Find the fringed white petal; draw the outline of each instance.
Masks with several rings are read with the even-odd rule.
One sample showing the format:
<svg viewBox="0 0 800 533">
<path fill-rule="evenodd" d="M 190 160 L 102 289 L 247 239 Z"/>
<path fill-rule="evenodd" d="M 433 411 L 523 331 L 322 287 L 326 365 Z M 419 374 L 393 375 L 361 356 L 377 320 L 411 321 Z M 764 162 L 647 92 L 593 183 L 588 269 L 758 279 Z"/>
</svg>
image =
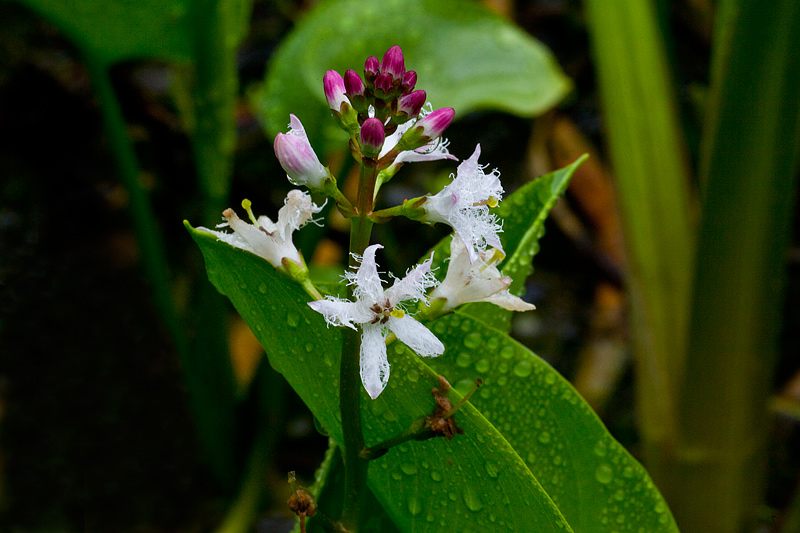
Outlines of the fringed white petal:
<svg viewBox="0 0 800 533">
<path fill-rule="evenodd" d="M 441 341 L 429 330 L 425 326 L 409 315 L 398 318 L 396 317 L 390 317 L 387 324 L 390 330 L 395 333 L 398 339 L 404 343 L 421 356 L 426 357 L 435 357 L 441 355 L 445 349 Z"/>
<path fill-rule="evenodd" d="M 390 372 L 385 342 L 386 336 L 381 326 L 377 324 L 364 324 L 362 328 L 362 339 L 360 357 L 360 373 L 363 384 L 367 392 L 374 401 L 384 389 L 388 381 Z"/>
<path fill-rule="evenodd" d="M 404 278 L 395 280 L 394 284 L 384 292 L 391 306 L 395 306 L 402 301 L 411 299 L 416 300 L 425 300 L 425 293 L 427 289 L 434 286 L 438 283 L 436 279 L 430 271 L 433 255 L 431 253 L 431 257 L 409 270 Z"/>
<path fill-rule="evenodd" d="M 377 243 L 366 248 L 363 255 L 359 266 L 354 276 L 348 278 L 356 285 L 354 294 L 359 301 L 370 302 L 370 305 L 377 303 L 381 305 L 383 304 L 384 293 L 379 275 L 378 274 L 375 256 L 377 249 L 384 248 Z"/>
<path fill-rule="evenodd" d="M 494 304 L 511 311 L 519 311 L 521 312 L 535 309 L 535 306 L 526 302 L 520 298 L 511 294 L 508 290 L 506 290 L 476 301 L 488 302 Z"/>
<path fill-rule="evenodd" d="M 336 326 L 344 326 L 356 329 L 354 324 L 358 324 L 364 318 L 359 307 L 355 302 L 331 297 L 325 299 L 309 302 L 308 305 L 316 311 L 322 314 L 328 324 Z"/>
</svg>

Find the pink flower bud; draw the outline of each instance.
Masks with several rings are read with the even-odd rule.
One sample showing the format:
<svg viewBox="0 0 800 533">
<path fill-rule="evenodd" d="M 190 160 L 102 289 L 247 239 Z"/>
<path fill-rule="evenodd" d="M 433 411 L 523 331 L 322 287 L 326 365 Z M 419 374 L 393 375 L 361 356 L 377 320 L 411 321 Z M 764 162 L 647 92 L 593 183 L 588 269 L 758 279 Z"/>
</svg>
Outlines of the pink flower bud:
<svg viewBox="0 0 800 533">
<path fill-rule="evenodd" d="M 375 79 L 374 85 L 376 93 L 381 93 L 375 95 L 381 97 L 390 93 L 392 89 L 392 77 L 387 73 L 380 73 Z"/>
<path fill-rule="evenodd" d="M 421 119 L 414 125 L 414 129 L 422 128 L 422 136 L 430 139 L 434 139 L 438 138 L 453 120 L 455 112 L 453 108 L 439 108 Z"/>
<path fill-rule="evenodd" d="M 410 118 L 415 118 L 419 113 L 426 101 L 426 92 L 423 90 L 416 90 L 399 98 L 397 108 L 398 112 L 405 115 Z"/>
<path fill-rule="evenodd" d="M 276 137 L 274 143 L 274 151 L 281 165 L 293 183 L 299 185 L 306 185 L 311 188 L 321 188 L 328 175 L 327 170 L 323 167 L 309 142 L 302 124 L 293 113 L 290 117 L 290 130 L 288 134 L 279 133 Z"/>
<path fill-rule="evenodd" d="M 390 74 L 394 80 L 401 80 L 405 71 L 404 64 L 404 59 L 402 51 L 399 46 L 395 45 L 390 48 L 385 54 L 381 62 L 381 72 Z"/>
<path fill-rule="evenodd" d="M 365 88 L 365 84 L 357 73 L 353 69 L 349 69 L 345 72 L 344 83 L 346 90 L 346 94 L 351 100 L 355 97 L 364 96 Z"/>
<path fill-rule="evenodd" d="M 380 120 L 374 117 L 366 119 L 361 127 L 360 136 L 361 151 L 363 156 L 368 157 L 377 157 L 381 150 L 385 139 L 385 134 L 384 127 Z"/>
<path fill-rule="evenodd" d="M 324 92 L 329 106 L 332 111 L 337 112 L 341 112 L 341 105 L 346 102 L 349 103 L 345 93 L 346 91 L 344 81 L 342 77 L 337 71 L 330 70 L 325 73 L 323 80 Z"/>
<path fill-rule="evenodd" d="M 402 83 L 402 89 L 403 93 L 407 93 L 411 92 L 414 88 L 416 84 L 417 80 L 417 75 L 415 71 L 406 71 L 403 76 Z"/>
<path fill-rule="evenodd" d="M 376 56 L 371 56 L 365 61 L 364 75 L 367 82 L 367 85 L 371 85 L 374 81 L 376 77 L 380 72 L 380 65 L 378 60 Z"/>
</svg>

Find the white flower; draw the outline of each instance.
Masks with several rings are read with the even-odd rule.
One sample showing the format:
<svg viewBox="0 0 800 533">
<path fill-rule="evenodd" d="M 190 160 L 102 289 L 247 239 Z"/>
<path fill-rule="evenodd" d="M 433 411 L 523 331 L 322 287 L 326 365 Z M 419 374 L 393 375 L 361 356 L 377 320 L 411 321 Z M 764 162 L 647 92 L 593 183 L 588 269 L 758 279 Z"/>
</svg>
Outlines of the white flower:
<svg viewBox="0 0 800 533">
<path fill-rule="evenodd" d="M 458 166 L 456 175 L 450 183 L 434 196 L 430 196 L 422 206 L 426 213 L 426 220 L 430 222 L 442 222 L 451 226 L 464 242 L 469 253 L 470 262 L 476 262 L 480 253 L 488 245 L 502 251 L 502 247 L 498 234 L 502 229 L 495 216 L 489 212 L 489 206 L 495 206 L 502 198 L 503 190 L 499 177 L 499 173 L 496 169 L 487 174 L 482 171 L 486 166 L 479 166 L 480 145 L 477 145 L 473 155 Z"/>
<path fill-rule="evenodd" d="M 396 167 L 403 163 L 430 161 L 445 159 L 457 160 L 457 158 L 450 154 L 448 149 L 449 141 L 440 137 L 437 137 L 426 144 L 414 150 L 406 150 L 401 152 L 395 159 L 391 168 L 396 170 Z M 407 131 L 419 121 L 432 112 L 432 104 L 427 103 L 420 113 L 419 117 L 408 121 L 403 124 L 399 125 L 394 133 L 385 138 L 383 147 L 379 155 L 379 159 L 384 156 L 396 147 L 402 136 Z"/>
<path fill-rule="evenodd" d="M 393 285 L 384 292 L 377 268 L 374 253 L 383 246 L 376 244 L 366 248 L 357 271 L 345 273 L 349 284 L 354 285 L 355 302 L 332 297 L 308 303 L 312 308 L 322 314 L 330 325 L 350 327 L 354 329 L 356 324 L 361 325 L 362 337 L 360 356 L 360 375 L 365 388 L 372 399 L 377 398 L 386 386 L 390 371 L 385 342 L 389 331 L 422 357 L 434 357 L 444 353 L 444 346 L 426 327 L 398 307 L 399 302 L 410 300 L 425 300 L 425 290 L 437 283 L 430 272 L 431 258 L 410 270 L 403 279 L 396 279 Z"/>
<path fill-rule="evenodd" d="M 215 231 L 202 227 L 198 229 L 214 234 L 221 240 L 231 245 L 248 251 L 265 259 L 276 268 L 283 268 L 283 258 L 288 259 L 300 265 L 305 265 L 292 241 L 292 234 L 310 221 L 322 208 L 314 204 L 309 195 L 299 190 L 290 190 L 283 206 L 279 211 L 277 222 L 273 223 L 267 216 L 261 216 L 256 219 L 250 208 L 250 202 L 245 200 L 243 204 L 253 224 L 241 220 L 231 208 L 227 209 L 222 213 L 226 221 L 216 227 L 231 227 L 235 233 Z"/>
<path fill-rule="evenodd" d="M 512 282 L 510 277 L 501 275 L 496 266 L 505 256 L 497 249 L 486 250 L 480 253 L 478 257 L 474 262 L 470 263 L 467 249 L 462 240 L 454 234 L 451 244 L 451 255 L 447 272 L 444 281 L 434 289 L 430 296 L 431 301 L 441 298 L 447 299 L 442 311 L 447 311 L 455 308 L 462 304 L 472 302 L 489 302 L 512 311 L 526 311 L 535 309 L 534 305 L 526 303 L 520 298 L 511 294 L 508 289 Z"/>
</svg>

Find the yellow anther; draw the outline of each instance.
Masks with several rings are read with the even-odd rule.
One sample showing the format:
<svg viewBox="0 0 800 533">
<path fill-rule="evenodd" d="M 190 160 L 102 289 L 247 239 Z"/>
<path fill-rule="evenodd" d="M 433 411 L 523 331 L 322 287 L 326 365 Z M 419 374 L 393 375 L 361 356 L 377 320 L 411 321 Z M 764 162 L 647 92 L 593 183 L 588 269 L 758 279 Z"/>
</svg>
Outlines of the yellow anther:
<svg viewBox="0 0 800 533">
<path fill-rule="evenodd" d="M 398 308 L 396 308 L 391 311 L 390 315 L 393 317 L 398 318 L 403 318 L 405 314 L 403 310 Z"/>
<path fill-rule="evenodd" d="M 241 205 L 246 211 L 252 223 L 257 227 L 260 227 L 255 216 L 252 211 L 252 202 L 248 199 L 243 199 Z"/>
<path fill-rule="evenodd" d="M 505 258 L 505 254 L 500 250 L 495 248 L 493 248 L 492 254 L 488 262 L 490 264 L 494 264 L 495 262 L 499 262 L 503 260 Z"/>
<path fill-rule="evenodd" d="M 498 204 L 498 200 L 495 196 L 490 196 L 487 200 L 487 205 L 492 208 L 496 207 Z"/>
</svg>

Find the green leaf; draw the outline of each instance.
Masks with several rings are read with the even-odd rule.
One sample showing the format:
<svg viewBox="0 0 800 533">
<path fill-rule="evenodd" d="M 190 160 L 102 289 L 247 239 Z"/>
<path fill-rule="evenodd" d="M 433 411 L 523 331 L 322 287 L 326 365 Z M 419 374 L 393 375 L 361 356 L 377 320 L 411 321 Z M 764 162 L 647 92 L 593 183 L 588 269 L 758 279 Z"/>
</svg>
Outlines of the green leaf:
<svg viewBox="0 0 800 533">
<path fill-rule="evenodd" d="M 81 47 L 105 64 L 134 59 L 153 58 L 169 61 L 186 62 L 192 57 L 192 29 L 189 14 L 190 0 L 19 0 L 55 25 Z"/>
<path fill-rule="evenodd" d="M 403 531 L 441 531 L 443 527 L 462 532 L 500 528 L 542 532 L 568 532 L 572 530 L 546 493 L 511 446 L 483 416 L 468 403 L 457 415 L 458 424 L 466 432 L 450 441 L 440 438 L 400 445 L 370 464 L 368 482 L 373 492 L 396 525 Z M 337 443 L 343 442 L 338 409 L 338 372 L 342 333 L 336 328 L 327 328 L 322 317 L 307 306 L 307 297 L 300 287 L 275 271 L 267 262 L 256 256 L 218 241 L 214 235 L 187 227 L 204 254 L 210 279 L 232 302 L 266 350 L 272 366 L 284 376 Z M 373 402 L 362 389 L 364 431 L 367 444 L 373 445 L 405 431 L 413 420 L 430 413 L 435 406 L 429 390 L 439 382 L 432 370 L 400 343 L 394 343 L 389 352 L 392 374 L 387 389 Z M 461 397 L 456 391 L 450 391 L 455 402 Z"/>
<path fill-rule="evenodd" d="M 677 444 L 676 399 L 675 380 L 681 375 L 691 288 L 696 206 L 691 191 L 691 174 L 687 161 L 677 102 L 662 34 L 660 30 L 653 1 L 630 2 L 625 0 L 586 0 L 585 7 L 596 63 L 601 100 L 626 242 L 628 279 L 627 288 L 630 295 L 634 354 L 640 371 L 636 373 L 637 406 L 643 431 L 642 435 L 654 477 L 666 484 L 675 469 L 659 471 L 657 466 L 665 464 Z"/>
<path fill-rule="evenodd" d="M 445 354 L 429 361 L 431 367 L 451 380 L 457 390 L 468 389 L 479 376 L 485 382 L 471 402 L 504 436 L 548 493 L 576 533 L 635 532 L 674 533 L 678 530 L 667 506 L 645 470 L 608 432 L 600 420 L 574 388 L 549 365 L 520 344 L 505 335 L 458 311 L 434 321 L 432 330 L 446 346 Z M 501 478 L 503 474 L 487 462 L 486 471 L 489 476 Z"/>
<path fill-rule="evenodd" d="M 702 215 L 698 233 L 686 360 L 677 398 L 683 452 L 665 454 L 669 487 L 664 487 L 680 524 L 687 532 L 715 531 L 721 533 L 739 532 L 753 522 L 763 495 L 762 481 L 766 475 L 766 451 L 772 428 L 766 407 L 773 390 L 772 376 L 779 353 L 781 327 L 797 327 L 784 318 L 784 286 L 797 186 L 798 157 L 800 150 L 800 3 L 792 0 L 773 1 L 768 8 L 756 0 L 727 0 L 719 2 L 711 67 L 711 84 L 705 104 L 706 113 L 700 157 L 700 179 L 702 186 Z M 799 531 L 785 522 L 781 531 Z"/>
<path fill-rule="evenodd" d="M 285 131 L 291 113 L 296 113 L 311 136 L 324 131 L 325 145 L 345 137 L 331 119 L 322 88 L 322 76 L 329 69 L 362 71 L 365 58 L 371 55 L 381 56 L 391 46 L 397 44 L 403 48 L 407 68 L 418 73 L 418 88 L 424 89 L 434 106 L 452 106 L 460 115 L 479 109 L 496 109 L 523 116 L 536 116 L 558 103 L 570 89 L 570 83 L 545 47 L 515 26 L 500 18 L 476 2 L 457 0 L 388 0 L 378 4 L 370 0 L 334 0 L 319 3 L 284 42 L 272 61 L 265 83 L 254 96 L 259 115 L 270 136 Z M 326 152 L 320 144 L 318 150 Z"/>
</svg>

